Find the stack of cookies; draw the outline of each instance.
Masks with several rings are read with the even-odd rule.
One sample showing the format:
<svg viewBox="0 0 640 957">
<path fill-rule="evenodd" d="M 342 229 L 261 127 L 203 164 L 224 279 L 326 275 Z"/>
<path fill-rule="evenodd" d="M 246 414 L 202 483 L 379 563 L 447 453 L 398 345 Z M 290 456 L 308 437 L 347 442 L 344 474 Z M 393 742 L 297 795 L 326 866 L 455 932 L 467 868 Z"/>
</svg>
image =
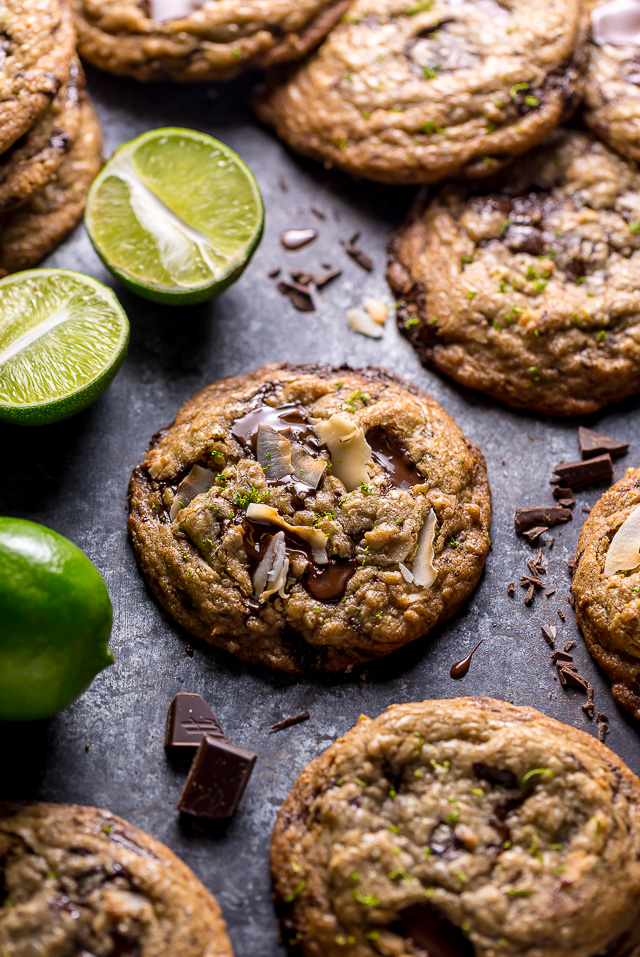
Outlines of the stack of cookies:
<svg viewBox="0 0 640 957">
<path fill-rule="evenodd" d="M 0 118 L 0 276 L 32 266 L 49 253 L 75 225 L 81 215 L 88 189 L 101 164 L 101 136 L 99 124 L 85 91 L 83 71 L 76 56 L 76 34 L 70 12 L 56 0 L 6 0 L 3 4 Z"/>
</svg>

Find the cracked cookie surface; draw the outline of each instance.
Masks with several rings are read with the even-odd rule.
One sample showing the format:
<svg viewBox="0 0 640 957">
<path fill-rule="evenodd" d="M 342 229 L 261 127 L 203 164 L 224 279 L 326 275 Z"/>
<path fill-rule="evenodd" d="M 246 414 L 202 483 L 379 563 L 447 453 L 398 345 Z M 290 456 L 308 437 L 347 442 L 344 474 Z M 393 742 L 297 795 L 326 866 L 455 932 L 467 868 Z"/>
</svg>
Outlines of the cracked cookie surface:
<svg viewBox="0 0 640 957">
<path fill-rule="evenodd" d="M 640 469 L 629 469 L 624 477 L 607 491 L 593 507 L 580 533 L 575 559 L 572 591 L 575 601 L 576 617 L 591 654 L 609 676 L 616 701 L 640 720 Z M 616 562 L 610 569 L 607 564 L 616 535 L 635 512 L 637 527 L 635 557 L 626 562 Z M 633 553 L 633 533 L 631 541 Z"/>
<path fill-rule="evenodd" d="M 426 633 L 438 622 L 451 617 L 478 582 L 489 547 L 490 496 L 484 460 L 442 408 L 422 390 L 383 370 L 276 364 L 239 378 L 223 380 L 198 393 L 181 408 L 173 425 L 155 437 L 144 461 L 131 477 L 129 526 L 138 562 L 157 598 L 179 623 L 200 638 L 248 661 L 285 671 L 316 669 L 335 671 L 386 654 Z"/>
<path fill-rule="evenodd" d="M 305 768 L 282 807 L 272 837 L 271 862 L 285 935 L 305 957 L 424 957 L 425 953 L 466 957 L 589 957 L 598 953 L 620 953 L 636 932 L 640 908 L 640 782 L 613 752 L 588 735 L 531 709 L 481 697 L 393 705 L 374 721 L 366 717 Z"/>
<path fill-rule="evenodd" d="M 457 184 L 443 188 L 433 199 L 419 200 L 408 220 L 391 239 L 388 278 L 400 302 L 398 321 L 424 361 L 469 387 L 485 392 L 511 405 L 554 415 L 586 414 L 640 391 L 640 178 L 637 168 L 586 133 L 560 132 L 495 179 L 471 187 Z"/>
<path fill-rule="evenodd" d="M 629 159 L 640 161 L 640 37 L 638 5 L 634 0 L 590 0 L 589 6 L 592 23 L 584 100 L 586 121 L 598 136 Z"/>
<path fill-rule="evenodd" d="M 95 957 L 166 957 L 169 953 L 185 957 L 233 957 L 218 904 L 187 866 L 162 844 L 107 810 L 73 805 L 0 803 L 0 952 L 16 957 L 75 957 L 80 954 Z"/>
<path fill-rule="evenodd" d="M 277 71 L 255 95 L 257 115 L 295 150 L 356 175 L 391 183 L 432 182 L 460 172 L 473 176 L 486 175 L 548 136 L 576 107 L 581 93 L 586 22 L 578 0 L 543 0 L 537 3 L 535 18 L 526 0 L 514 0 L 504 5 L 493 0 L 356 0 L 341 23 L 306 63 L 279 77 Z"/>
<path fill-rule="evenodd" d="M 110 72 L 132 76 L 141 81 L 195 81 L 228 79 L 245 69 L 264 67 L 303 56 L 325 36 L 347 8 L 349 0 L 219 0 L 212 2 L 185 0 L 168 4 L 162 0 L 70 0 L 79 34 L 79 51 L 86 60 Z"/>
</svg>

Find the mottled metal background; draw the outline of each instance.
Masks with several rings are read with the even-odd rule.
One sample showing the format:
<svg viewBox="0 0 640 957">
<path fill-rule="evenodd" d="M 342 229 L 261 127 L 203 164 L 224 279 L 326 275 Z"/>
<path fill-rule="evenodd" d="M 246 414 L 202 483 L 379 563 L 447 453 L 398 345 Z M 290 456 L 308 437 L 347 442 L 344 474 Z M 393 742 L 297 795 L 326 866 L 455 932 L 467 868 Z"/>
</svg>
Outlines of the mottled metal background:
<svg viewBox="0 0 640 957">
<path fill-rule="evenodd" d="M 513 533 L 514 508 L 552 502 L 549 475 L 557 460 L 578 457 L 577 424 L 515 413 L 424 370 L 390 320 L 382 341 L 372 341 L 349 331 L 344 312 L 368 294 L 391 301 L 384 277 L 386 235 L 404 214 L 413 192 L 358 182 L 295 157 L 254 121 L 247 104 L 251 83 L 246 79 L 222 87 L 141 86 L 90 70 L 88 79 L 103 125 L 107 154 L 124 141 L 154 127 L 174 125 L 202 129 L 229 144 L 253 167 L 264 196 L 267 219 L 263 242 L 242 279 L 218 300 L 201 306 L 172 309 L 149 304 L 114 284 L 94 253 L 81 226 L 47 263 L 80 270 L 114 286 L 131 320 L 131 345 L 125 365 L 108 392 L 91 408 L 67 422 L 38 429 L 0 428 L 2 456 L 0 510 L 49 525 L 79 544 L 104 575 L 116 610 L 112 642 L 117 661 L 70 710 L 45 723 L 0 727 L 0 795 L 98 805 L 118 813 L 166 843 L 186 861 L 221 902 L 237 957 L 283 955 L 271 902 L 267 844 L 277 811 L 302 767 L 356 721 L 361 712 L 375 717 L 390 703 L 480 693 L 532 706 L 592 734 L 597 729 L 580 711 L 585 695 L 559 687 L 539 625 L 548 622 L 558 625 L 559 644 L 576 637 L 575 662 L 594 685 L 596 707 L 610 716 L 609 744 L 636 772 L 640 772 L 639 732 L 614 705 L 608 685 L 595 668 L 577 632 L 567 600 L 569 577 L 565 562 L 572 558 L 584 514 L 580 506 L 593 504 L 602 490 L 579 492 L 573 521 L 557 531 L 546 580 L 557 594 L 526 609 L 519 585 L 514 600 L 507 597 L 506 584 L 518 579 L 536 550 Z M 204 384 L 277 360 L 384 365 L 423 386 L 444 405 L 487 458 L 493 496 L 492 552 L 478 590 L 456 619 L 415 646 L 349 680 L 292 678 L 253 669 L 197 643 L 193 657 L 185 654 L 189 636 L 172 623 L 153 600 L 139 573 L 126 534 L 126 490 L 129 473 L 142 457 L 152 432 L 170 422 L 181 403 Z M 162 741 L 167 705 L 180 689 L 201 693 L 212 705 L 232 742 L 259 753 L 257 766 L 240 809 L 226 831 L 215 838 L 183 832 L 174 807 L 185 773 L 166 761 Z M 344 268 L 343 276 L 316 295 L 317 313 L 297 313 L 266 275 L 272 267 L 320 269 L 322 261 Z M 633 441 L 629 455 L 615 464 L 616 479 L 631 465 L 640 466 L 638 401 L 584 421 L 604 432 Z M 297 253 L 280 248 L 280 232 L 291 226 L 316 226 L 320 239 Z M 360 245 L 376 262 L 369 275 L 345 255 L 338 241 L 360 230 Z M 463 682 L 449 679 L 450 664 L 468 652 L 480 637 L 486 638 Z M 269 735 L 267 725 L 304 709 L 312 711 L 310 722 Z M 314 217 L 311 206 L 327 214 L 324 222 Z M 567 612 L 566 624 L 559 621 L 557 606 Z"/>
</svg>

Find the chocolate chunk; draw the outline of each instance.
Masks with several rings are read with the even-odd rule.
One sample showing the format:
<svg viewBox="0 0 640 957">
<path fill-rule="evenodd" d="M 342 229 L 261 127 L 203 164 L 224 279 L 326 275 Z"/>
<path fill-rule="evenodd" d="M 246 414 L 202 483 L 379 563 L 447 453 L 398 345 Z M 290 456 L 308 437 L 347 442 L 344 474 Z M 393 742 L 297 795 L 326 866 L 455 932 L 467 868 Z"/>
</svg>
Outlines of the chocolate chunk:
<svg viewBox="0 0 640 957">
<path fill-rule="evenodd" d="M 515 581 L 514 583 L 513 581 L 508 584 L 507 589 L 507 593 L 509 597 L 514 597 L 515 593 Z"/>
<path fill-rule="evenodd" d="M 359 265 L 367 272 L 371 272 L 373 269 L 373 262 L 356 243 L 360 233 L 356 233 L 351 237 L 347 243 L 342 243 L 347 254 Z"/>
<path fill-rule="evenodd" d="M 591 510 L 591 508 L 583 505 L 580 510 L 584 513 L 589 514 Z"/>
<path fill-rule="evenodd" d="M 606 736 L 611 732 L 608 723 L 608 716 L 599 711 L 596 716 L 596 720 L 598 728 L 598 737 L 601 742 L 604 742 Z"/>
<path fill-rule="evenodd" d="M 528 606 L 533 602 L 535 591 L 535 585 L 531 584 L 525 596 L 524 600 L 524 604 Z"/>
<path fill-rule="evenodd" d="M 559 503 L 565 507 L 571 507 L 571 505 L 575 504 L 575 498 L 571 490 L 568 486 L 556 485 L 553 490 L 553 497 L 561 502 Z"/>
<path fill-rule="evenodd" d="M 566 642 L 564 646 L 564 651 L 567 652 L 571 651 L 577 644 L 575 640 L 571 640 L 567 642 Z"/>
<path fill-rule="evenodd" d="M 572 489 L 605 481 L 610 481 L 613 475 L 612 457 L 607 453 L 588 459 L 565 463 L 560 463 L 553 469 L 557 476 Z"/>
<path fill-rule="evenodd" d="M 594 692 L 593 687 L 589 684 L 587 689 L 588 699 L 587 703 L 583 704 L 582 707 L 583 712 L 590 718 L 594 718 Z"/>
<path fill-rule="evenodd" d="M 581 676 L 575 667 L 559 662 L 557 666 L 561 682 L 564 686 L 568 684 L 581 690 L 586 691 L 588 687 L 588 681 Z"/>
<path fill-rule="evenodd" d="M 291 281 L 282 280 L 277 285 L 278 291 L 283 295 L 289 297 L 292 303 L 297 310 L 303 312 L 315 312 L 315 306 L 307 288 L 301 284 Z"/>
<path fill-rule="evenodd" d="M 517 780 L 515 775 L 510 770 L 487 765 L 482 763 L 474 763 L 473 768 L 474 772 L 478 778 L 488 781 L 493 785 L 497 785 L 505 787 L 514 788 L 517 786 Z"/>
<path fill-rule="evenodd" d="M 556 590 L 555 588 L 550 588 L 552 589 L 547 589 L 545 592 L 546 597 L 548 598 L 555 594 Z"/>
<path fill-rule="evenodd" d="M 611 438 L 605 435 L 581 426 L 578 430 L 578 440 L 582 459 L 588 459 L 608 453 L 613 458 L 625 455 L 629 447 L 629 443 Z"/>
<path fill-rule="evenodd" d="M 562 619 L 560 620 L 564 621 L 566 620 L 566 616 L 564 612 L 559 608 L 557 610 L 558 616 Z"/>
<path fill-rule="evenodd" d="M 268 277 L 273 279 L 274 278 L 278 277 L 281 271 L 280 267 L 275 267 L 268 271 Z"/>
<path fill-rule="evenodd" d="M 335 279 L 342 275 L 342 270 L 337 268 L 330 268 L 322 274 L 314 277 L 314 282 L 317 288 L 320 289 Z"/>
<path fill-rule="evenodd" d="M 257 755 L 206 735 L 202 739 L 192 763 L 187 780 L 177 804 L 178 810 L 189 815 L 215 820 L 230 818 L 236 810 L 243 794 L 256 761 Z"/>
<path fill-rule="evenodd" d="M 224 741 L 227 740 L 219 721 L 209 706 L 199 694 L 179 692 L 172 701 L 168 711 L 165 738 L 165 748 L 191 748 L 196 749 L 205 735 Z"/>
<path fill-rule="evenodd" d="M 431 957 L 473 957 L 475 951 L 472 944 L 458 927 L 450 922 L 434 907 L 428 903 L 419 903 L 411 906 L 400 912 L 397 919 L 389 928 L 407 941 L 412 952 L 420 955 L 427 954 Z"/>
<path fill-rule="evenodd" d="M 541 626 L 541 631 L 544 638 L 548 645 L 553 648 L 555 644 L 556 635 L 557 631 L 555 626 L 545 624 Z M 559 654 L 557 652 L 553 654 Z"/>
<path fill-rule="evenodd" d="M 545 532 L 549 529 L 545 526 L 538 526 L 527 531 L 523 532 L 523 536 L 532 544 L 538 540 L 544 532 Z"/>
<path fill-rule="evenodd" d="M 565 651 L 557 650 L 551 653 L 551 658 L 553 663 L 562 662 L 573 662 L 573 657 Z"/>
<path fill-rule="evenodd" d="M 310 715 L 309 711 L 305 711 L 286 718 L 269 726 L 267 730 L 274 732 L 280 731 L 292 726 L 303 722 L 310 719 Z"/>
<path fill-rule="evenodd" d="M 539 527 L 547 528 L 550 526 L 569 521 L 572 517 L 571 510 L 558 506 L 539 506 L 534 508 L 524 509 L 516 509 L 514 522 L 517 533 L 523 533 Z"/>
</svg>

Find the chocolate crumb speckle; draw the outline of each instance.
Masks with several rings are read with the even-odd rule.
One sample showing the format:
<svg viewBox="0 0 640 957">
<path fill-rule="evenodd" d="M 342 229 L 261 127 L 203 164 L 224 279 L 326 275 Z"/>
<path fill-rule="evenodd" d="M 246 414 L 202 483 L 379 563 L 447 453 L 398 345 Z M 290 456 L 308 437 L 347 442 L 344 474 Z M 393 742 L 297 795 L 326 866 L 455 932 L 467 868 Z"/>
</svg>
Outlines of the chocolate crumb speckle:
<svg viewBox="0 0 640 957">
<path fill-rule="evenodd" d="M 267 730 L 271 732 L 277 732 L 308 720 L 310 719 L 310 714 L 308 710 L 300 713 L 283 719 L 268 727 Z"/>
</svg>

